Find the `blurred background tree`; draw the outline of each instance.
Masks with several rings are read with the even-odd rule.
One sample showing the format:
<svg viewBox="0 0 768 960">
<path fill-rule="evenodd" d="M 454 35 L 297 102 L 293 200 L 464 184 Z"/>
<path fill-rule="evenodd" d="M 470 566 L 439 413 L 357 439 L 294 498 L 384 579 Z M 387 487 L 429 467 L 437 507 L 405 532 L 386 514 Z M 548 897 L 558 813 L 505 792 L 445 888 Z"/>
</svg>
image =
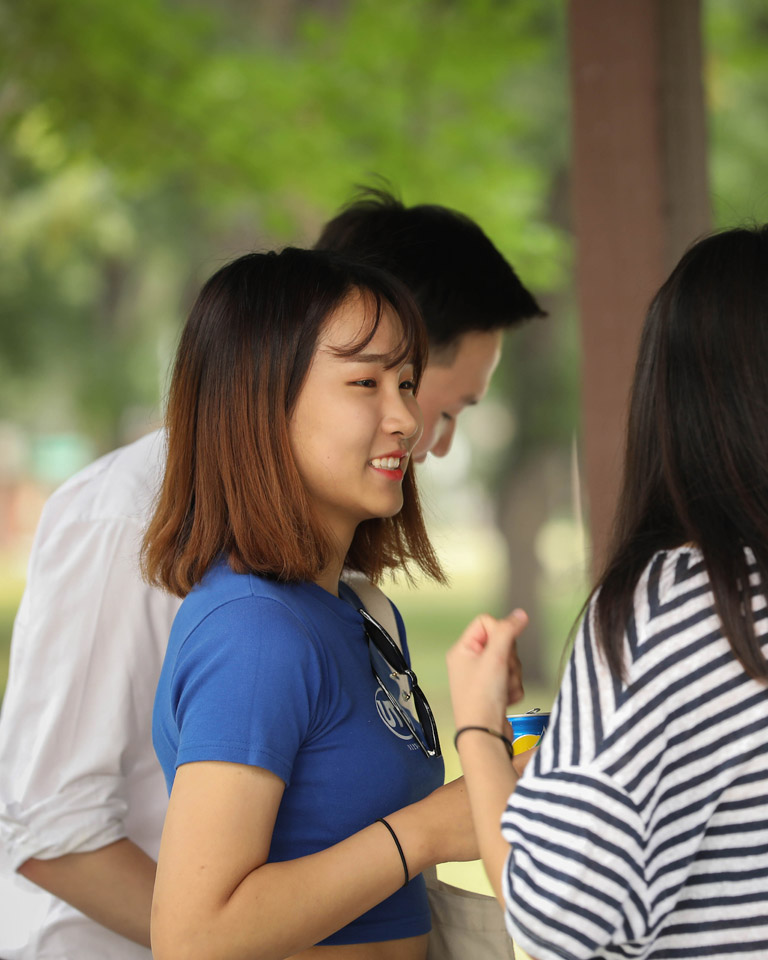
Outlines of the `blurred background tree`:
<svg viewBox="0 0 768 960">
<path fill-rule="evenodd" d="M 163 394 L 177 333 L 200 283 L 224 261 L 249 249 L 313 242 L 323 222 L 354 194 L 355 185 L 385 178 L 406 203 L 437 202 L 464 211 L 479 222 L 551 314 L 510 335 L 490 400 L 469 415 L 451 457 L 423 473 L 439 549 L 444 549 L 455 585 L 438 609 L 429 590 L 409 601 L 412 629 L 434 638 L 435 669 L 459 619 L 482 603 L 499 612 L 509 600 L 538 611 L 526 645 L 528 674 L 551 685 L 566 630 L 584 595 L 583 535 L 578 508 L 578 330 L 572 288 L 568 200 L 568 102 L 564 0 L 134 0 L 128 5 L 91 0 L 0 0 L 0 544 L 6 589 L 4 646 L 23 577 L 23 559 L 42 495 L 92 457 L 153 428 L 161 419 Z M 768 14 L 761 0 L 704 0 L 712 144 L 713 197 L 718 224 L 768 217 L 764 175 Z"/>
<path fill-rule="evenodd" d="M 0 193 L 6 213 L 0 226 L 0 417 L 31 437 L 27 467 L 53 483 L 96 454 L 150 429 L 160 418 L 164 385 L 176 335 L 197 286 L 224 260 L 249 248 L 313 241 L 323 222 L 354 194 L 355 185 L 385 178 L 407 203 L 438 202 L 469 213 L 480 222 L 532 289 L 542 296 L 566 287 L 570 244 L 563 226 L 552 215 L 554 189 L 565 173 L 567 138 L 563 7 L 529 0 L 508 4 L 490 0 L 305 3 L 280 0 L 217 3 L 138 0 L 126 6 L 87 0 L 33 0 L 20 6 L 2 6 L 2 58 L 6 66 L 0 104 L 4 148 L 0 160 Z M 501 428 L 484 445 L 491 452 L 512 438 Z M 57 459 L 62 437 L 80 438 Z M 527 536 L 516 544 L 523 553 L 531 547 Z M 449 468 L 450 486 L 462 479 Z"/>
<path fill-rule="evenodd" d="M 562 284 L 567 242 L 545 215 L 552 160 L 564 164 L 566 142 L 562 66 L 562 10 L 533 2 L 498 4 L 487 0 L 306 3 L 265 0 L 253 3 L 138 0 L 123 6 L 92 0 L 32 0 L 3 8 L 2 167 L 3 218 L 0 269 L 0 350 L 3 366 L 0 413 L 37 430 L 81 430 L 94 439 L 98 451 L 108 449 L 132 431 L 125 412 L 155 411 L 175 332 L 194 288 L 219 262 L 249 247 L 312 241 L 322 223 L 352 193 L 354 185 L 383 174 L 408 202 L 435 200 L 473 213 L 538 290 Z"/>
</svg>

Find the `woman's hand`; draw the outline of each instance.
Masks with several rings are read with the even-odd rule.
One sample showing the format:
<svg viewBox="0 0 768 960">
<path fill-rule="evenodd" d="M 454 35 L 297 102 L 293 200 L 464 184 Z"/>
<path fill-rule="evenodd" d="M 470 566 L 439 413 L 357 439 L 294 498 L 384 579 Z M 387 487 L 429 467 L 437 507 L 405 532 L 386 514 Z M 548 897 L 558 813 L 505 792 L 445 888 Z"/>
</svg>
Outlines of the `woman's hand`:
<svg viewBox="0 0 768 960">
<path fill-rule="evenodd" d="M 500 731 L 504 728 L 507 707 L 523 697 L 522 672 L 516 649 L 516 640 L 529 621 L 524 611 L 517 609 L 500 621 L 484 613 L 471 623 L 447 655 L 447 662 L 456 729 L 469 725 L 487 726 Z"/>
<path fill-rule="evenodd" d="M 403 847 L 411 876 L 439 863 L 479 859 L 480 853 L 475 834 L 466 785 L 463 776 L 438 788 L 425 798 L 387 816 L 387 820 L 396 832 Z"/>
<path fill-rule="evenodd" d="M 516 640 L 529 621 L 522 610 L 516 610 L 501 621 L 484 614 L 473 621 L 447 655 L 447 661 L 456 728 L 471 726 L 490 728 L 501 733 L 506 728 L 506 708 L 523 696 L 521 670 L 516 650 Z M 459 755 L 465 775 L 478 844 L 486 870 L 500 904 L 505 905 L 501 882 L 502 869 L 510 849 L 500 833 L 499 822 L 509 795 L 516 785 L 518 773 L 500 739 L 486 733 L 472 732 L 458 742 Z"/>
</svg>

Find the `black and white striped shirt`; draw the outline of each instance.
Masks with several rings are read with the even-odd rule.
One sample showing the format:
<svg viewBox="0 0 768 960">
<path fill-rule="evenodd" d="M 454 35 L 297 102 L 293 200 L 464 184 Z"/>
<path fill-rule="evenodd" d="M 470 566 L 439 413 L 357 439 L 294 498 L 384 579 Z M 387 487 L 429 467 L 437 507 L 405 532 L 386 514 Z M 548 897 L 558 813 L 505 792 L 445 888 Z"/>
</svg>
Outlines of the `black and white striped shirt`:
<svg viewBox="0 0 768 960">
<path fill-rule="evenodd" d="M 613 679 L 594 641 L 594 602 L 583 622 L 541 747 L 511 797 L 501 825 L 511 850 L 504 877 L 508 927 L 515 940 L 537 960 L 603 958 L 687 958 L 763 960 L 768 957 L 768 688 L 747 676 L 723 637 L 700 552 L 684 547 L 654 556 L 637 587 L 632 621 L 626 637 L 627 685 Z M 768 644 L 768 613 L 765 596 L 755 589 L 753 599 L 757 633 Z"/>
</svg>

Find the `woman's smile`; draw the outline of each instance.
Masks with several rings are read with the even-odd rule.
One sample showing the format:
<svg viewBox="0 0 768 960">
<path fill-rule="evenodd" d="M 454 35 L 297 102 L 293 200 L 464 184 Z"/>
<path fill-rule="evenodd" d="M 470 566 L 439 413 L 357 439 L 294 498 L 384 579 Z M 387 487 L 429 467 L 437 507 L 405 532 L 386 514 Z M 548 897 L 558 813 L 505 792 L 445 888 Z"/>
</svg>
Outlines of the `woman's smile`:
<svg viewBox="0 0 768 960">
<path fill-rule="evenodd" d="M 380 457 L 373 458 L 369 463 L 373 468 L 394 480 L 401 480 L 407 467 L 408 457 L 402 453 L 396 452 Z"/>
</svg>

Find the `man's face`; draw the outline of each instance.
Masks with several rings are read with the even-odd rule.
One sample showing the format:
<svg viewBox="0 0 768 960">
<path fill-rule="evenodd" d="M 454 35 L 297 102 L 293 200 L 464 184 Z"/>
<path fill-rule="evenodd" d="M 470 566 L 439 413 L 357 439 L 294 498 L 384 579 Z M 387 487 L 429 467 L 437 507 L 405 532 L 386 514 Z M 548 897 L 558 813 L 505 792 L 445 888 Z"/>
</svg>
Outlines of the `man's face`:
<svg viewBox="0 0 768 960">
<path fill-rule="evenodd" d="M 434 456 L 443 457 L 449 452 L 453 439 L 457 418 L 464 409 L 479 402 L 487 392 L 491 377 L 500 359 L 502 339 L 501 331 L 473 332 L 462 335 L 454 357 L 447 365 L 430 361 L 423 373 L 417 399 L 423 415 L 424 427 L 422 435 L 413 452 L 412 459 L 422 463 L 430 451 Z"/>
</svg>

